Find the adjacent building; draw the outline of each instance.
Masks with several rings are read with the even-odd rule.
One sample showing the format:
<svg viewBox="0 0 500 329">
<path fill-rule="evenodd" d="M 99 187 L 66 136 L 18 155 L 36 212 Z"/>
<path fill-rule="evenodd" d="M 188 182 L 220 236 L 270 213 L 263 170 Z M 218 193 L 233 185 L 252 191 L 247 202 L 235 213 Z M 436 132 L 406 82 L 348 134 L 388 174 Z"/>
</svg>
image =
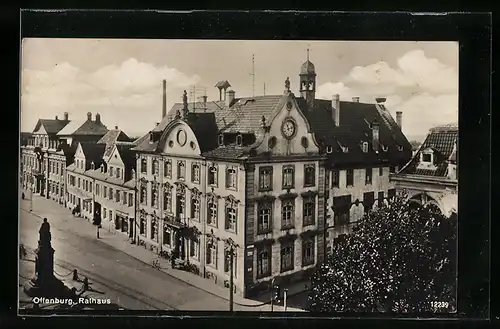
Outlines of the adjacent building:
<svg viewBox="0 0 500 329">
<path fill-rule="evenodd" d="M 64 113 L 64 119 L 59 119 L 57 115 L 54 119 L 39 119 L 33 131 L 27 141 L 27 145 L 21 146 L 21 161 L 22 165 L 21 184 L 23 188 L 48 197 L 48 192 L 47 194 L 49 174 L 48 171 L 52 164 L 49 161 L 49 155 L 56 150 L 61 142 L 57 134 L 69 123 L 68 113 Z M 63 168 L 59 167 L 58 172 L 62 172 Z"/>
<path fill-rule="evenodd" d="M 453 212 L 457 212 L 458 200 L 458 124 L 449 124 L 432 128 L 421 146 L 414 156 L 397 174 L 391 175 L 391 180 L 395 185 L 399 193 L 405 191 L 408 193 L 409 201 L 420 205 L 433 204 L 437 205 L 444 215 L 448 215 Z"/>
<path fill-rule="evenodd" d="M 137 242 L 156 252 L 167 251 L 189 263 L 203 276 L 221 285 L 228 285 L 230 260 L 233 256 L 235 291 L 245 297 L 268 289 L 272 278 L 283 284 L 309 277 L 315 266 L 324 259 L 331 225 L 333 230 L 361 216 L 364 210 L 362 203 L 371 208 L 375 201 L 375 193 L 381 201 L 394 193 L 389 180 L 389 172 L 406 163 L 411 158 L 411 147 L 398 125 L 383 105 L 383 98 L 372 104 L 362 104 L 356 99 L 351 102 L 340 102 L 337 94 L 330 100 L 320 100 L 315 98 L 316 76 L 314 65 L 308 60 L 301 66 L 299 96 L 293 95 L 287 77 L 283 94 L 238 98 L 226 80 L 218 83 L 221 94 L 220 101 L 188 102 L 186 92 L 182 104 L 175 104 L 169 113 L 151 131 L 136 142 L 137 162 Z M 333 224 L 326 213 L 332 213 Z"/>
</svg>

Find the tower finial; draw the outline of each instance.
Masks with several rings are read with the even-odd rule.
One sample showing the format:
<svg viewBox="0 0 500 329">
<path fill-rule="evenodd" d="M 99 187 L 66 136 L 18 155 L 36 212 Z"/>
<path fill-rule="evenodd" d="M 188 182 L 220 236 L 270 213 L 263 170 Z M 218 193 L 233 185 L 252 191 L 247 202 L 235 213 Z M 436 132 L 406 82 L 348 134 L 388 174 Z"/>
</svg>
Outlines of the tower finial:
<svg viewBox="0 0 500 329">
<path fill-rule="evenodd" d="M 307 51 L 307 61 L 309 61 L 309 53 L 310 51 L 309 46 L 308 44 Z"/>
</svg>

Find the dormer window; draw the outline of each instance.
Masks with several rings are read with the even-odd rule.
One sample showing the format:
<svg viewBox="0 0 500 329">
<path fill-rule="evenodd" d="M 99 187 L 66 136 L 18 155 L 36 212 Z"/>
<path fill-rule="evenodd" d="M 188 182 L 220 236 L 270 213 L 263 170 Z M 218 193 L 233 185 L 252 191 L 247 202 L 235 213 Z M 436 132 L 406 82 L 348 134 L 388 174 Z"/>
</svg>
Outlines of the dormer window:
<svg viewBox="0 0 500 329">
<path fill-rule="evenodd" d="M 398 146 L 398 150 L 401 151 L 403 151 L 403 146 Z"/>
<path fill-rule="evenodd" d="M 149 132 L 149 141 L 150 143 L 154 142 L 154 136 L 153 132 Z"/>
<path fill-rule="evenodd" d="M 332 145 L 331 147 L 330 145 L 326 147 L 326 152 L 327 154 L 331 154 L 333 151 Z"/>
<path fill-rule="evenodd" d="M 241 134 L 238 134 L 236 137 L 236 142 L 238 146 L 242 146 L 243 142 L 243 138 Z"/>
<path fill-rule="evenodd" d="M 436 156 L 435 152 L 432 148 L 428 148 L 423 150 L 420 154 L 420 162 L 418 166 L 418 168 L 423 169 L 438 169 L 435 165 L 435 156 Z"/>
<path fill-rule="evenodd" d="M 95 165 L 93 161 L 91 163 L 91 169 L 94 170 L 95 169 Z"/>
<path fill-rule="evenodd" d="M 100 167 L 101 173 L 104 173 L 104 165 L 103 163 Z"/>
<path fill-rule="evenodd" d="M 368 151 L 368 144 L 367 142 L 363 142 L 362 145 L 362 151 L 365 153 L 369 152 Z"/>
<path fill-rule="evenodd" d="M 224 138 L 223 134 L 219 134 L 218 137 L 218 144 L 219 146 L 223 146 L 224 144 Z"/>
<path fill-rule="evenodd" d="M 388 146 L 386 145 L 382 145 L 382 150 L 385 152 L 389 151 L 388 150 Z"/>
</svg>

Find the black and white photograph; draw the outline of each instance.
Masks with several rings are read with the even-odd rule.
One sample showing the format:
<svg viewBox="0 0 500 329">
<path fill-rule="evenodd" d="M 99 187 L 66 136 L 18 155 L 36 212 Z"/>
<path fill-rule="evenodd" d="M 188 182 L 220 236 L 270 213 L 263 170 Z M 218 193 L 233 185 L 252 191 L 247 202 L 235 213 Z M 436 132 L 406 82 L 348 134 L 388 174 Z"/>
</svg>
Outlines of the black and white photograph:
<svg viewBox="0 0 500 329">
<path fill-rule="evenodd" d="M 457 313 L 458 239 L 458 184 L 459 42 L 433 41 L 224 40 L 168 39 L 23 38 L 21 43 L 20 90 L 19 247 L 19 310 L 44 309 L 80 312 L 94 310 L 280 312 L 411 314 L 415 313 L 448 314 Z"/>
</svg>

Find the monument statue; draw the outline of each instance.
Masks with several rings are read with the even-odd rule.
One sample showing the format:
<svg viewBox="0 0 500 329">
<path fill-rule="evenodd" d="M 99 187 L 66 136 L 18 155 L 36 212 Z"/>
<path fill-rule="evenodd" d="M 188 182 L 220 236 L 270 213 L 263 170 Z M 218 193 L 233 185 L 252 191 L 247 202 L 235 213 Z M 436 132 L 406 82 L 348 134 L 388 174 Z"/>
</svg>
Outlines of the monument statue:
<svg viewBox="0 0 500 329">
<path fill-rule="evenodd" d="M 288 76 L 285 81 L 285 89 L 286 91 L 290 91 L 290 81 Z"/>
<path fill-rule="evenodd" d="M 30 296 L 47 297 L 55 297 L 70 296 L 70 289 L 65 286 L 63 282 L 58 279 L 54 276 L 54 250 L 51 245 L 51 238 L 50 225 L 48 221 L 45 217 L 39 231 L 39 236 L 38 247 L 35 252 L 36 256 L 35 261 L 35 277 L 29 281 L 24 287 L 24 291 Z"/>
<path fill-rule="evenodd" d="M 51 238 L 50 225 L 47 220 L 47 218 L 44 218 L 41 226 L 39 230 L 39 239 L 38 244 L 39 242 L 39 247 L 44 246 L 51 247 Z"/>
</svg>

